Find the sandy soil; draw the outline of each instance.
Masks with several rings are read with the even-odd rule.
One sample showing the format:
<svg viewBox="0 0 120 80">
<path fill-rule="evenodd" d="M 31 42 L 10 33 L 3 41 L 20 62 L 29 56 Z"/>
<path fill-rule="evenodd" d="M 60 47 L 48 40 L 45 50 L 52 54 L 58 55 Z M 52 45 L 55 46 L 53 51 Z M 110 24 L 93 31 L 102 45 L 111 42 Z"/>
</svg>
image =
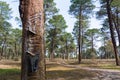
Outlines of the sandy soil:
<svg viewBox="0 0 120 80">
<path fill-rule="evenodd" d="M 84 67 L 72 65 L 64 64 L 66 63 L 62 63 L 56 62 L 59 64 L 63 66 L 74 68 L 78 69 L 82 69 L 90 71 L 96 72 L 97 76 L 92 78 L 87 79 L 89 78 L 81 79 L 82 80 L 120 80 L 120 70 L 116 70 L 104 69 L 100 69 L 94 68 Z"/>
</svg>

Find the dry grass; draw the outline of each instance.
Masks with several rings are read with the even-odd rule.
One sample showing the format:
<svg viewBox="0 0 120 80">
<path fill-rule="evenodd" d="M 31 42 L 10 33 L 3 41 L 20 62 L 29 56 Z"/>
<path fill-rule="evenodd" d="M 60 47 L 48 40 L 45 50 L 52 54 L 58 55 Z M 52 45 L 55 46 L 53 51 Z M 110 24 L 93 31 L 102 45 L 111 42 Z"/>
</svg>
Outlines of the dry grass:
<svg viewBox="0 0 120 80">
<path fill-rule="evenodd" d="M 78 62 L 76 61 L 71 61 L 73 60 L 67 61 L 66 61 L 68 64 L 73 65 L 85 67 L 97 68 L 104 69 L 109 69 L 120 70 L 120 66 L 116 66 L 115 61 L 114 59 L 83 59 L 81 63 L 82 64 L 78 64 Z"/>
<path fill-rule="evenodd" d="M 58 61 L 64 63 L 62 64 L 67 64 L 79 66 L 86 67 L 98 68 L 111 69 L 116 69 L 120 70 L 120 66 L 116 66 L 115 64 L 115 60 L 92 60 L 88 59 L 86 60 L 82 60 L 81 64 L 78 64 L 76 60 L 72 60 L 72 59 L 68 61 L 67 60 L 65 61 L 59 60 L 56 62 L 57 61 L 51 62 L 47 61 L 46 64 L 47 62 L 46 67 L 46 76 L 47 80 L 84 80 L 82 79 L 86 80 L 90 80 L 90 78 L 92 78 L 96 76 L 96 72 L 93 72 L 85 70 L 73 68 L 67 67 L 57 64 Z M 20 80 L 20 61 L 19 61 L 4 60 L 0 61 L 0 80 Z"/>
<path fill-rule="evenodd" d="M 20 64 L 21 66 L 20 61 L 4 60 L 1 60 L 0 63 L 0 80 L 20 80 Z"/>
<path fill-rule="evenodd" d="M 72 68 L 65 67 L 54 63 L 55 64 L 47 64 L 47 79 L 50 80 L 81 80 L 85 78 L 91 78 L 95 76 L 97 74 L 95 72 L 91 72 L 84 70 L 80 69 Z"/>
<path fill-rule="evenodd" d="M 47 80 L 81 80 L 85 78 L 90 78 L 95 76 L 96 74 L 95 72 L 91 72 L 84 70 L 80 69 L 70 68 L 59 65 L 55 62 L 47 62 L 46 67 L 46 76 Z M 0 69 L 0 80 L 20 80 L 20 62 L 16 61 L 4 60 L 2 61 L 0 61 L 0 65 L 2 69 Z M 7 67 L 2 67 L 5 66 Z"/>
<path fill-rule="evenodd" d="M 0 69 L 0 80 L 20 80 L 20 70 L 18 69 Z"/>
</svg>

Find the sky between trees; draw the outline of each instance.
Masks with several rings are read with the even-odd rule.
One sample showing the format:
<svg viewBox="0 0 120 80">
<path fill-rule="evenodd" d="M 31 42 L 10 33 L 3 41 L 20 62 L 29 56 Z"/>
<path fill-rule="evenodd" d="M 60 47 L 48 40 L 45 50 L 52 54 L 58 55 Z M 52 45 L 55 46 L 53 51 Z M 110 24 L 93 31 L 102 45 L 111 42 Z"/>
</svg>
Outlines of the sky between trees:
<svg viewBox="0 0 120 80">
<path fill-rule="evenodd" d="M 69 7 L 71 3 L 70 4 L 70 0 L 54 0 L 56 4 L 56 7 L 60 10 L 59 13 L 60 15 L 61 13 L 64 17 L 68 26 L 69 27 L 65 30 L 68 32 L 72 32 L 73 31 L 73 27 L 76 20 L 73 16 L 68 14 Z M 6 1 L 9 5 L 10 3 L 10 8 L 12 8 L 13 14 L 12 12 L 12 17 L 13 17 L 10 21 L 10 22 L 13 26 L 15 29 L 17 27 L 18 29 L 18 26 L 15 21 L 15 17 L 19 17 L 19 12 L 18 8 L 19 4 L 19 1 L 13 0 L 0 0 L 2 1 Z M 101 21 L 96 19 L 95 17 L 96 17 L 94 13 L 93 13 L 90 20 L 91 21 L 90 24 L 91 27 L 89 28 L 100 28 L 101 26 Z M 99 4 L 98 0 L 95 2 L 95 3 L 97 7 L 94 11 L 98 11 L 99 9 Z"/>
</svg>

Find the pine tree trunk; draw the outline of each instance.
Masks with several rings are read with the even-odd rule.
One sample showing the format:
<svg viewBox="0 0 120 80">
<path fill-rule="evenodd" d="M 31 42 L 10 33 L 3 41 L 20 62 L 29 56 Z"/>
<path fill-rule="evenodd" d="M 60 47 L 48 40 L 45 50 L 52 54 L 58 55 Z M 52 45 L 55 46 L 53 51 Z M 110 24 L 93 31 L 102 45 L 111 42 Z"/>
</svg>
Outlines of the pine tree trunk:
<svg viewBox="0 0 120 80">
<path fill-rule="evenodd" d="M 66 39 L 65 44 L 66 42 L 66 58 L 68 61 L 69 56 L 68 49 L 68 43 Z"/>
<path fill-rule="evenodd" d="M 78 40 L 78 44 L 79 50 L 78 62 L 81 63 L 81 16 L 82 18 L 81 14 L 82 16 L 81 6 L 80 6 L 79 19 L 79 35 L 77 36 L 79 36 Z"/>
<path fill-rule="evenodd" d="M 16 41 L 15 44 L 14 48 L 15 52 L 15 57 L 18 57 L 17 46 Z"/>
<path fill-rule="evenodd" d="M 53 61 L 54 59 L 54 37 L 52 37 L 51 45 L 51 49 L 50 53 L 51 51 L 50 56 L 50 61 Z"/>
<path fill-rule="evenodd" d="M 94 42 L 93 31 L 92 34 L 91 38 L 92 40 L 91 39 L 92 47 L 91 45 L 92 51 L 93 54 L 94 50 Z"/>
<path fill-rule="evenodd" d="M 119 60 L 118 52 L 117 49 L 116 42 L 114 36 L 114 31 L 112 22 L 112 18 L 110 4 L 110 0 L 106 0 L 107 4 L 106 9 L 107 7 L 107 12 L 109 21 L 110 31 L 113 45 L 115 55 L 116 61 L 116 65 L 120 65 Z"/>
<path fill-rule="evenodd" d="M 44 37 L 43 39 L 44 31 L 44 26 L 43 28 L 44 24 L 42 23 L 44 23 L 43 6 L 43 0 L 20 0 L 20 8 L 19 6 L 20 16 L 22 21 L 23 27 L 23 34 L 22 51 L 22 59 L 21 76 L 21 80 L 45 80 L 45 67 L 44 50 Z"/>
<path fill-rule="evenodd" d="M 104 39 L 104 49 L 105 59 L 107 59 L 106 55 L 107 53 L 106 54 L 105 42 L 105 36 Z M 101 56 L 102 56 L 102 55 L 101 54 Z M 102 57 L 101 58 L 102 60 Z"/>
</svg>

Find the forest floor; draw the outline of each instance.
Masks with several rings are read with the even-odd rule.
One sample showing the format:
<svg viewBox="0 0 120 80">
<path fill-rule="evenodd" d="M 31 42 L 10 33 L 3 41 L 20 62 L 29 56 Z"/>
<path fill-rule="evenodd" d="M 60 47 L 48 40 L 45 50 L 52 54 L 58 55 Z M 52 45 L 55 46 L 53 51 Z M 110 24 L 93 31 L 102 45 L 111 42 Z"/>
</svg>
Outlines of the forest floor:
<svg viewBox="0 0 120 80">
<path fill-rule="evenodd" d="M 52 62 L 51 62 L 48 60 L 46 60 L 46 77 L 47 79 L 45 80 L 120 80 L 120 66 L 116 66 L 115 64 L 115 60 L 95 60 L 97 59 L 93 60 L 89 59 L 88 60 L 84 60 L 80 63 L 82 64 L 78 64 L 76 60 L 70 59 L 72 60 L 63 60 L 59 59 L 58 61 L 58 59 L 56 60 Z M 5 60 L 1 60 L 0 63 L 0 80 L 20 80 L 20 61 Z"/>
<path fill-rule="evenodd" d="M 65 61 L 61 61 L 57 62 L 59 64 L 63 66 L 65 66 L 71 68 L 80 69 L 85 70 L 89 72 L 94 72 L 95 74 L 95 76 L 93 77 L 86 77 L 82 79 L 75 79 L 78 80 L 120 80 L 120 75 L 119 77 L 120 73 L 120 66 L 116 66 L 115 61 L 114 59 L 101 59 L 103 60 L 99 59 L 93 59 L 89 60 L 91 59 L 85 59 L 87 60 L 83 60 L 80 65 L 79 63 L 78 65 L 77 61 L 73 60 L 66 61 L 65 59 Z"/>
</svg>

